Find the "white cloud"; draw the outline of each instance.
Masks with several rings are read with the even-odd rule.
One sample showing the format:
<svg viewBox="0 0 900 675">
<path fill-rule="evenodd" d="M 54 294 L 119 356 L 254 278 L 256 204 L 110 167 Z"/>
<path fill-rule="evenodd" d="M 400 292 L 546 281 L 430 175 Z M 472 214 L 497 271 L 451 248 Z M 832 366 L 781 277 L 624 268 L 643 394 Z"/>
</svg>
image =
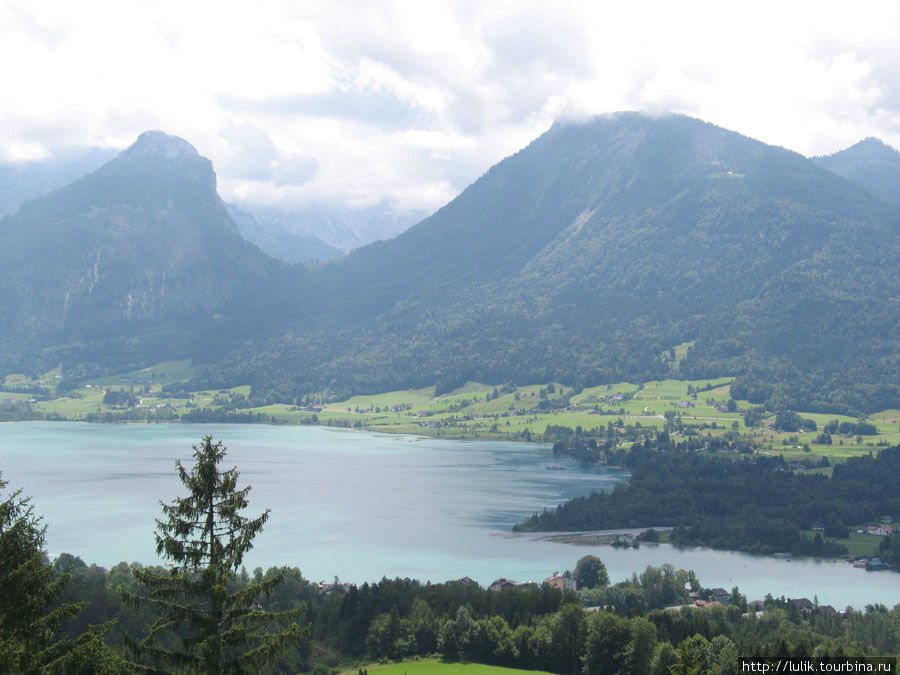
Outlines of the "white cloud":
<svg viewBox="0 0 900 675">
<path fill-rule="evenodd" d="M 600 3 L 583 1 L 552 5 L 540 2 L 344 2 L 265 0 L 257 3 L 151 0 L 65 2 L 6 0 L 0 8 L 0 144 L 7 159 L 35 159 L 72 145 L 126 146 L 144 129 L 157 128 L 185 137 L 215 162 L 223 196 L 293 203 L 334 200 L 363 206 L 387 200 L 402 208 L 437 208 L 495 163 L 546 130 L 555 117 L 581 117 L 624 109 L 686 112 L 757 138 L 808 154 L 829 153 L 872 135 L 900 147 L 900 5 L 882 0 L 854 5 L 833 1 L 778 3 L 666 2 Z"/>
<path fill-rule="evenodd" d="M 13 163 L 24 162 L 37 161 L 45 159 L 49 157 L 50 153 L 44 146 L 39 143 L 33 142 L 13 142 L 8 148 L 6 152 L 6 160 Z"/>
</svg>

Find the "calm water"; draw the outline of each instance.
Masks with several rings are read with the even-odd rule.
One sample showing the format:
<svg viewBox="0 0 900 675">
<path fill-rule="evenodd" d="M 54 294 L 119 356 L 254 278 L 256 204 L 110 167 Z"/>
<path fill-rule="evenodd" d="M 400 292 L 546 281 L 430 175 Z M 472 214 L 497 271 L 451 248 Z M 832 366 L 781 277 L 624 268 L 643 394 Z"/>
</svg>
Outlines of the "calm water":
<svg viewBox="0 0 900 675">
<path fill-rule="evenodd" d="M 339 578 L 359 582 L 397 576 L 437 581 L 469 576 L 485 585 L 500 576 L 521 580 L 540 580 L 553 572 L 573 568 L 579 557 L 591 552 L 603 558 L 615 582 L 664 561 L 696 572 L 704 586 L 738 587 L 753 600 L 769 592 L 793 597 L 818 595 L 819 601 L 837 606 L 900 603 L 900 573 L 866 573 L 840 561 L 784 560 L 717 551 L 644 545 L 637 551 L 555 544 L 532 535 L 511 535 L 510 526 L 533 512 L 595 489 L 606 489 L 627 477 L 622 471 L 587 469 L 563 460 L 567 471 L 547 471 L 547 463 L 558 463 L 547 446 L 475 441 L 449 441 L 304 427 L 169 425 L 92 425 L 73 423 L 0 423 L 0 469 L 10 488 L 22 487 L 46 519 L 48 551 L 69 552 L 107 567 L 121 560 L 155 563 L 154 519 L 160 515 L 159 502 L 185 493 L 173 470 L 175 459 L 190 460 L 191 446 L 207 433 L 224 440 L 229 449 L 227 468 L 236 464 L 241 474 L 240 485 L 252 484 L 248 516 L 270 507 L 271 517 L 246 560 L 248 568 L 286 564 L 299 567 L 307 578 L 317 580 Z"/>
</svg>

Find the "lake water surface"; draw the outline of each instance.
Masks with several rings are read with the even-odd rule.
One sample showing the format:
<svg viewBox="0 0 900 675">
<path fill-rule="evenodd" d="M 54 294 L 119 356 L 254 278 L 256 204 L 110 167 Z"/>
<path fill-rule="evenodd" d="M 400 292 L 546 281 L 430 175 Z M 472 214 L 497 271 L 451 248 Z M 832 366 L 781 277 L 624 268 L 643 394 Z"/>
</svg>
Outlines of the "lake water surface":
<svg viewBox="0 0 900 675">
<path fill-rule="evenodd" d="M 549 446 L 481 441 L 452 441 L 312 427 L 247 425 L 93 425 L 78 423 L 0 423 L 0 469 L 10 488 L 23 488 L 46 519 L 48 551 L 74 553 L 86 561 L 108 566 L 123 560 L 155 564 L 154 519 L 160 516 L 159 502 L 186 494 L 174 471 L 174 459 L 191 460 L 191 446 L 207 434 L 224 441 L 229 450 L 225 468 L 239 467 L 239 486 L 253 485 L 247 516 L 271 508 L 271 517 L 246 560 L 247 566 L 295 565 L 311 580 L 339 578 L 360 583 L 395 576 L 441 581 L 468 576 L 486 585 L 498 577 L 538 581 L 558 570 L 573 569 L 578 558 L 590 552 L 603 558 L 614 582 L 663 562 L 694 571 L 705 586 L 739 587 L 752 600 L 767 594 L 814 598 L 840 608 L 878 602 L 892 606 L 900 601 L 900 573 L 867 573 L 841 561 L 785 560 L 698 548 L 680 549 L 667 545 L 646 545 L 630 550 L 551 543 L 535 535 L 512 535 L 512 524 L 549 505 L 627 480 L 627 473 L 613 469 L 587 469 L 570 460 L 553 458 Z M 566 465 L 566 471 L 546 470 L 550 463 Z"/>
</svg>

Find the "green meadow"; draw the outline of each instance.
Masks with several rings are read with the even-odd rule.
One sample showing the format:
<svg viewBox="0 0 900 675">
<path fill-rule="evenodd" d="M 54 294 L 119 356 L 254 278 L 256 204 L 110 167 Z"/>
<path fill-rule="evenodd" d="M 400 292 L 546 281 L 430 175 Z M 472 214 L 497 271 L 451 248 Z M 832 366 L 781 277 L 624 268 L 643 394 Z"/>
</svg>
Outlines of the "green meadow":
<svg viewBox="0 0 900 675">
<path fill-rule="evenodd" d="M 152 383 L 159 386 L 171 383 L 185 381 L 192 377 L 196 369 L 192 367 L 190 360 L 179 360 L 162 362 L 150 367 L 105 377 L 89 380 L 85 382 L 100 387 L 129 385 L 129 383 L 140 384 Z"/>
<path fill-rule="evenodd" d="M 692 435 L 745 439 L 761 453 L 781 456 L 828 474 L 830 467 L 814 468 L 825 457 L 830 464 L 900 443 L 900 410 L 884 410 L 867 418 L 880 432 L 875 436 L 833 435 L 831 445 L 820 442 L 822 428 L 832 420 L 856 422 L 855 418 L 840 415 L 800 412 L 801 417 L 814 419 L 818 428 L 813 432 L 784 432 L 773 429 L 775 414 L 767 413 L 756 427 L 745 426 L 745 413 L 753 407 L 748 401 L 731 401 L 729 377 L 695 380 L 666 380 L 641 383 L 623 382 L 587 388 L 579 392 L 559 383 L 501 387 L 470 381 L 454 391 L 436 397 L 433 387 L 355 396 L 345 400 L 299 406 L 285 402 L 249 408 L 251 386 L 239 385 L 221 389 L 186 392 L 177 398 L 164 394 L 163 386 L 188 381 L 196 370 L 189 361 L 166 361 L 147 368 L 90 380 L 61 396 L 52 395 L 63 374 L 57 369 L 34 378 L 23 374 L 6 375 L 4 386 L 12 389 L 38 386 L 52 393 L 30 403 L 36 414 L 73 420 L 117 421 L 176 421 L 181 415 L 197 410 L 220 416 L 249 413 L 264 416 L 269 422 L 287 424 L 316 424 L 449 438 L 485 438 L 501 440 L 541 440 L 550 425 L 585 430 L 616 428 L 620 431 L 640 429 L 668 430 L 673 437 Z M 110 404 L 102 402 L 107 390 L 129 392 L 129 401 Z M 0 391 L 0 401 L 31 401 L 32 393 Z"/>
</svg>

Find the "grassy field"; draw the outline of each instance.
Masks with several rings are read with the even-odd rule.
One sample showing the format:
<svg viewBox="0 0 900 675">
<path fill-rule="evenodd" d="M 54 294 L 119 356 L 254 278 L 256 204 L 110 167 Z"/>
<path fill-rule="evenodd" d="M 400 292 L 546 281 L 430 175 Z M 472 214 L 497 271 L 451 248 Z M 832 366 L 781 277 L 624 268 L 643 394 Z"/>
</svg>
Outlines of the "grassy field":
<svg viewBox="0 0 900 675">
<path fill-rule="evenodd" d="M 191 360 L 161 362 L 149 367 L 124 373 L 89 380 L 85 383 L 103 387 L 127 385 L 131 383 L 138 384 L 143 384 L 147 383 L 159 385 L 189 380 L 195 370 L 191 365 Z"/>
<path fill-rule="evenodd" d="M 17 401 L 25 401 L 29 400 L 33 397 L 29 394 L 13 392 L 4 392 L 0 391 L 0 399 L 10 400 Z"/>
<path fill-rule="evenodd" d="M 73 420 L 95 419 L 104 415 L 124 415 L 128 410 L 102 403 L 106 388 L 132 392 L 139 410 L 132 408 L 130 419 L 153 419 L 154 414 L 168 419 L 192 409 L 222 409 L 242 413 L 261 413 L 276 423 L 319 424 L 450 438 L 488 438 L 502 440 L 540 439 L 550 425 L 589 430 L 608 426 L 661 429 L 673 421 L 676 438 L 682 433 L 713 437 L 731 434 L 748 440 L 762 452 L 815 466 L 824 456 L 831 464 L 900 443 L 900 410 L 884 410 L 868 418 L 879 429 L 879 435 L 865 437 L 832 435 L 832 445 L 816 443 L 823 427 L 831 420 L 856 422 L 855 418 L 831 414 L 799 413 L 816 421 L 817 432 L 780 432 L 770 428 L 775 416 L 769 413 L 756 428 L 746 428 L 743 414 L 753 406 L 746 401 L 733 401 L 729 412 L 731 377 L 700 380 L 666 380 L 641 383 L 623 382 L 589 388 L 577 393 L 572 388 L 552 383 L 503 388 L 472 381 L 453 391 L 435 398 L 433 387 L 358 396 L 321 405 L 275 404 L 251 408 L 242 407 L 251 394 L 250 386 L 238 384 L 222 390 L 195 391 L 178 400 L 160 395 L 164 385 L 188 380 L 195 372 L 189 361 L 166 361 L 144 369 L 87 381 L 64 397 L 52 397 L 62 374 L 57 368 L 36 379 L 24 374 L 6 375 L 5 384 L 11 388 L 36 385 L 51 390 L 51 400 L 32 402 L 34 411 Z M 0 400 L 25 401 L 31 394 L 0 391 Z"/>
<path fill-rule="evenodd" d="M 93 388 L 72 392 L 67 396 L 48 401 L 42 401 L 34 404 L 34 409 L 44 413 L 54 413 L 70 419 L 79 420 L 84 418 L 87 414 L 99 412 L 108 407 L 102 404 L 104 393 L 102 389 Z"/>
<path fill-rule="evenodd" d="M 433 398 L 431 389 L 393 391 L 331 403 L 316 411 L 318 423 L 359 427 L 394 433 L 411 433 L 447 437 L 522 438 L 524 434 L 542 435 L 550 425 L 589 429 L 615 424 L 661 429 L 666 426 L 666 415 L 676 418 L 684 425 L 714 436 L 733 431 L 749 437 L 769 454 L 780 454 L 789 459 L 811 464 L 826 456 L 832 462 L 878 450 L 878 444 L 891 445 L 900 442 L 900 431 L 894 423 L 898 411 L 886 411 L 873 417 L 881 432 L 876 438 L 835 437 L 832 445 L 815 444 L 819 432 L 793 433 L 776 432 L 770 428 L 772 417 L 755 430 L 745 427 L 742 411 L 751 406 L 746 402 L 738 402 L 738 410 L 730 412 L 724 409 L 730 397 L 730 377 L 710 380 L 686 381 L 668 380 L 640 385 L 626 382 L 587 389 L 571 397 L 568 409 L 542 410 L 538 406 L 551 384 L 523 386 L 494 397 L 495 387 L 473 382 L 443 396 Z M 268 414 L 283 422 L 308 422 L 311 412 L 288 406 L 269 406 L 252 410 Z M 572 390 L 554 382 L 547 398 L 573 394 Z M 850 420 L 844 416 L 801 414 L 806 417 L 813 417 L 821 427 L 831 419 Z"/>
<path fill-rule="evenodd" d="M 436 660 L 414 660 L 382 665 L 372 665 L 365 667 L 371 675 L 503 675 L 527 673 L 532 673 L 536 675 L 543 675 L 546 671 L 530 671 L 494 666 L 471 663 L 449 663 Z M 343 671 L 347 675 L 357 675 L 358 669 Z"/>
<path fill-rule="evenodd" d="M 878 557 L 878 548 L 882 540 L 882 537 L 865 534 L 860 534 L 852 530 L 848 539 L 835 540 L 843 544 L 848 548 L 850 556 Z"/>
<path fill-rule="evenodd" d="M 879 546 L 882 541 L 882 537 L 865 533 L 857 533 L 858 526 L 848 528 L 850 531 L 849 537 L 844 539 L 832 538 L 827 538 L 828 541 L 833 541 L 846 546 L 850 557 L 879 557 Z M 814 537 L 816 533 L 811 530 L 805 530 L 804 534 L 810 537 Z M 892 527 L 897 528 L 897 524 L 895 522 Z"/>
</svg>

